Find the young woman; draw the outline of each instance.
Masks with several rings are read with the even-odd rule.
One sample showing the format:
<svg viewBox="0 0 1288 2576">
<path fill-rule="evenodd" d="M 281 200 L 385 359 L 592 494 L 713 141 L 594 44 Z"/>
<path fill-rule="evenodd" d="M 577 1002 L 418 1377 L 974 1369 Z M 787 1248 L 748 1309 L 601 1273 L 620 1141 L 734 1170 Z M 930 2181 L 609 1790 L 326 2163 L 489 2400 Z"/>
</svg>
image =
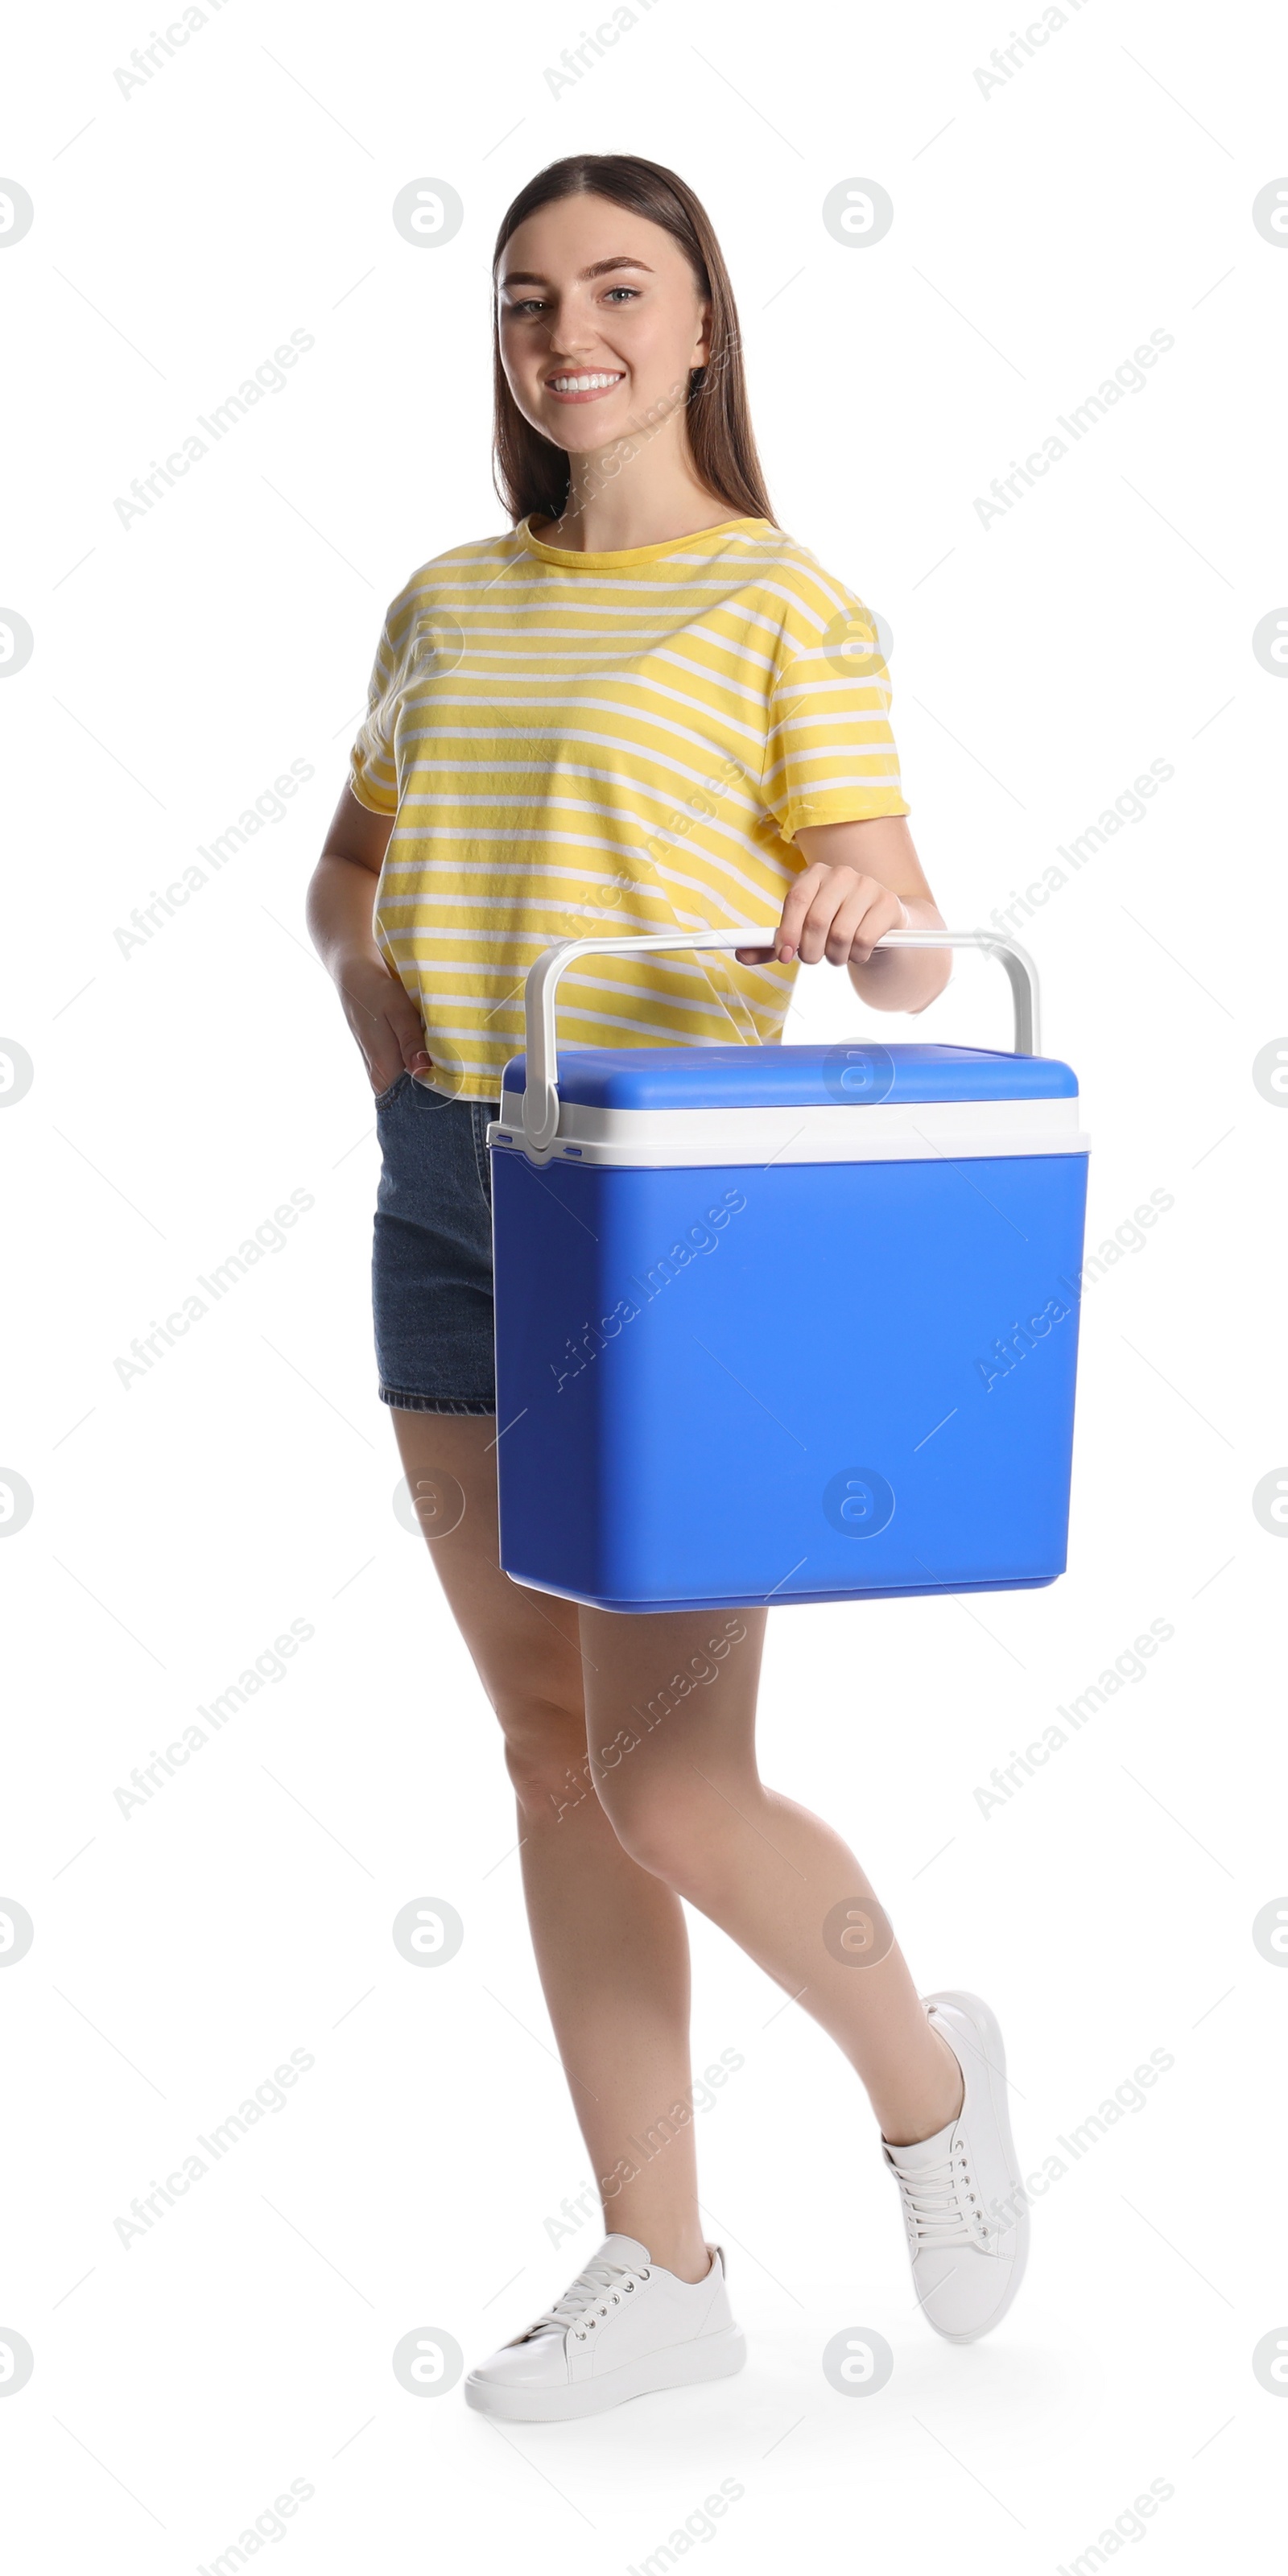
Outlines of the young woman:
<svg viewBox="0 0 1288 2576">
<path fill-rule="evenodd" d="M 496 464 L 512 532 L 454 546 L 418 569 L 388 609 L 352 763 L 309 893 L 309 921 L 373 1084 L 382 1155 L 372 1272 L 379 1381 L 444 1592 L 500 1723 L 517 1802 L 527 1909 L 548 2008 L 611 2232 L 563 2297 L 466 2379 L 469 2403 L 517 2421 L 584 2415 L 645 2392 L 736 2371 L 746 2348 L 729 2306 L 723 2251 L 703 2239 L 694 2162 L 684 1899 L 718 1924 L 832 2036 L 865 2086 L 902 2200 L 917 2297 L 937 2332 L 967 2342 L 999 2321 L 1024 2268 L 1024 2200 L 1007 2121 L 1001 2040 L 989 2008 L 961 1992 L 921 1998 L 868 1881 L 840 1834 L 759 1779 L 753 1732 L 766 1609 L 724 1621 L 718 1685 L 617 1753 L 629 1707 L 707 1651 L 716 1613 L 610 1614 L 512 1583 L 498 1565 L 488 1118 L 497 1116 L 503 1064 L 523 1046 L 523 977 L 545 946 L 589 930 L 681 930 L 763 918 L 767 940 L 754 949 L 579 960 L 560 984 L 565 1045 L 777 1041 L 799 963 L 840 965 L 869 1006 L 916 1013 L 948 980 L 948 951 L 873 948 L 893 928 L 943 928 L 908 832 L 875 627 L 861 600 L 773 521 L 750 428 L 732 288 L 705 210 L 678 176 L 637 157 L 574 156 L 537 174 L 504 217 L 494 259 Z"/>
</svg>

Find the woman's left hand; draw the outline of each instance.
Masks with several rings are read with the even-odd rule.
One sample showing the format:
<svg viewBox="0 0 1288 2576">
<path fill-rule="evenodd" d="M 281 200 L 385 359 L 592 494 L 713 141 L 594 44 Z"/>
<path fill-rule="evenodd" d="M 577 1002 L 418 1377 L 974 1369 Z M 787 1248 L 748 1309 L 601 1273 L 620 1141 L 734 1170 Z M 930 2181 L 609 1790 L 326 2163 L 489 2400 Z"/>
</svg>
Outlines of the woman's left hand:
<svg viewBox="0 0 1288 2576">
<path fill-rule="evenodd" d="M 888 931 L 913 927 L 907 906 L 891 889 L 851 865 L 817 862 L 805 868 L 788 890 L 774 947 L 740 948 L 734 952 L 739 963 L 752 965 L 789 961 L 797 954 L 802 963 L 828 962 L 838 966 L 867 964 L 876 942 Z"/>
</svg>

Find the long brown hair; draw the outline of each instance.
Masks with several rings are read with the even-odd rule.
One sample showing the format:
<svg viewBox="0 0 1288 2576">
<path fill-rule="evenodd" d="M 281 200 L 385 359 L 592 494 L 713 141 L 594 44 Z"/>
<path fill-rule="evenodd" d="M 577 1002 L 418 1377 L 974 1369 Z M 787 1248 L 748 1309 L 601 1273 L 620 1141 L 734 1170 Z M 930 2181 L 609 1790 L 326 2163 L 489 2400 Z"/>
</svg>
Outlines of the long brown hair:
<svg viewBox="0 0 1288 2576">
<path fill-rule="evenodd" d="M 764 484 L 749 411 L 736 306 L 726 266 L 711 222 L 695 193 L 670 169 L 636 156 L 576 154 L 547 165 L 514 198 L 501 223 L 493 257 L 494 485 L 513 522 L 530 515 L 558 521 L 567 507 L 571 472 L 568 454 L 531 425 L 517 407 L 502 366 L 496 291 L 503 251 L 520 224 L 541 207 L 579 193 L 593 193 L 660 226 L 674 238 L 689 260 L 700 294 L 710 299 L 708 363 L 690 373 L 685 410 L 689 446 L 698 478 L 741 516 L 759 516 L 776 525 Z"/>
</svg>

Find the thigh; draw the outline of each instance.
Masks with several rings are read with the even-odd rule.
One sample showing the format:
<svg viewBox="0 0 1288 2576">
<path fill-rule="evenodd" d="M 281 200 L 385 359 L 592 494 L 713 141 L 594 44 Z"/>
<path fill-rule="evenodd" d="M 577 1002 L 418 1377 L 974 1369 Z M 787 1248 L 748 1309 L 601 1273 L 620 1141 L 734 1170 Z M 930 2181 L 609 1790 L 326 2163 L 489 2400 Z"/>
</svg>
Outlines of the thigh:
<svg viewBox="0 0 1288 2576">
<path fill-rule="evenodd" d="M 764 1606 L 651 1614 L 608 1612 L 582 1606 L 579 1614 L 589 1750 L 597 1787 L 611 1814 L 657 1788 L 663 1775 L 677 1785 L 697 1768 L 727 1778 L 755 1776 L 755 1717 L 767 1613 Z"/>
<path fill-rule="evenodd" d="M 390 1409 L 413 1506 L 445 1595 L 492 1705 L 505 1724 L 542 1705 L 576 1719 L 579 1738 L 583 1720 L 582 1656 L 577 1604 L 514 1582 L 499 1565 L 495 1416 Z"/>
</svg>

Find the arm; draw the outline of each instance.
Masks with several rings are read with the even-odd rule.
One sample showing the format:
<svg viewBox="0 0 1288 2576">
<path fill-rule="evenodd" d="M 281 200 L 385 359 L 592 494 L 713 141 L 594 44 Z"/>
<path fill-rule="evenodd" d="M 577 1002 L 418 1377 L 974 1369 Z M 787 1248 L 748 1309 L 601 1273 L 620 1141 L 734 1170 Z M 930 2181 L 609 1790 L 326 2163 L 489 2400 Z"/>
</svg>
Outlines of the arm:
<svg viewBox="0 0 1288 2576">
<path fill-rule="evenodd" d="M 739 963 L 760 964 L 798 954 L 802 963 L 847 964 L 853 989 L 871 1008 L 920 1012 L 946 987 L 951 971 L 951 950 L 873 951 L 873 944 L 886 930 L 944 928 L 903 816 L 889 816 L 804 827 L 794 836 L 807 864 L 787 892 L 775 947 L 736 950 Z"/>
<path fill-rule="evenodd" d="M 345 784 L 306 896 L 306 922 L 315 947 L 337 986 L 345 1016 L 362 1053 L 374 1093 L 388 1089 L 402 1070 L 430 1070 L 419 1011 L 375 942 L 373 919 L 376 888 L 395 816 L 374 813 L 360 803 Z"/>
</svg>

